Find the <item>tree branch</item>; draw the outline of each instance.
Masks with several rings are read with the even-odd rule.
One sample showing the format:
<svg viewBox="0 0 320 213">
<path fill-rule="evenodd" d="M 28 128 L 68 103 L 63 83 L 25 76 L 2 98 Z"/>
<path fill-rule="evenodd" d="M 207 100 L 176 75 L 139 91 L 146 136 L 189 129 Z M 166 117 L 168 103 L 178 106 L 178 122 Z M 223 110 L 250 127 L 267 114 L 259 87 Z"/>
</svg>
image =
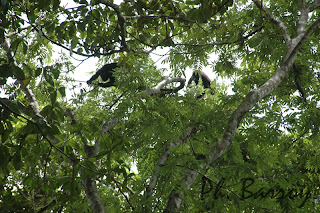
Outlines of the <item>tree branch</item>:
<svg viewBox="0 0 320 213">
<path fill-rule="evenodd" d="M 189 140 L 192 133 L 196 129 L 193 127 L 188 127 L 186 130 L 184 135 L 182 136 L 177 140 L 167 145 L 164 151 L 158 160 L 153 170 L 152 176 L 151 176 L 149 184 L 146 188 L 146 199 L 148 200 L 152 195 L 157 182 L 159 172 L 159 168 L 164 166 L 170 155 L 170 148 L 174 148 L 181 145 L 182 144 Z"/>
<path fill-rule="evenodd" d="M 123 16 L 120 10 L 119 6 L 113 3 L 111 2 L 113 1 L 103 0 L 97 0 L 96 4 L 97 3 L 101 3 L 112 8 L 116 13 L 118 18 L 118 22 L 120 26 L 121 36 L 121 43 L 123 47 L 124 47 L 126 51 L 131 51 L 131 46 L 130 48 L 126 41 L 127 34 L 126 27 L 126 17 Z"/>
<path fill-rule="evenodd" d="M 105 213 L 105 209 L 102 201 L 97 188 L 96 184 L 96 180 L 89 176 L 85 178 L 85 180 L 82 185 L 83 185 L 84 190 L 88 199 L 91 209 L 94 213 Z"/>
<path fill-rule="evenodd" d="M 260 27 L 253 31 L 248 33 L 247 35 L 239 37 L 237 40 L 233 41 L 215 42 L 202 44 L 198 44 L 180 43 L 176 43 L 171 46 L 184 46 L 199 47 L 203 47 L 209 46 L 207 47 L 221 45 L 231 44 L 235 44 L 241 42 L 246 39 L 252 36 L 258 32 L 259 32 L 265 27 L 261 26 Z"/>
<path fill-rule="evenodd" d="M 320 7 L 320 0 L 314 0 L 313 5 L 312 3 L 309 7 L 309 10 L 310 12 Z"/>
<path fill-rule="evenodd" d="M 305 1 L 299 1 L 299 5 L 300 11 L 301 12 L 297 26 L 297 33 L 298 35 L 304 32 L 305 32 L 305 27 L 307 23 L 309 10 L 309 7 L 306 7 L 305 3 L 303 2 Z"/>
<path fill-rule="evenodd" d="M 96 53 L 92 54 L 79 53 L 76 51 L 72 50 L 66 46 L 61 44 L 60 43 L 53 40 L 40 29 L 38 29 L 38 27 L 34 25 L 33 27 L 39 34 L 40 35 L 42 36 L 52 43 L 64 49 L 72 52 L 72 53 L 87 57 L 91 57 L 96 55 Z M 115 53 L 113 52 L 111 53 L 109 54 L 111 54 Z"/>
<path fill-rule="evenodd" d="M 257 89 L 250 92 L 242 102 L 232 114 L 225 129 L 222 137 L 212 149 L 212 151 L 207 161 L 207 164 L 210 165 L 224 153 L 231 144 L 234 138 L 237 129 L 240 123 L 247 113 L 253 108 L 256 103 L 269 94 L 279 85 L 293 64 L 296 58 L 298 52 L 307 39 L 308 39 L 314 28 L 320 25 L 320 18 L 314 22 L 303 35 L 300 40 L 295 46 L 291 52 L 287 53 L 286 58 L 282 64 L 276 71 L 270 79 Z"/>
<path fill-rule="evenodd" d="M 30 26 L 20 27 L 22 28 L 18 30 L 18 31 L 10 33 L 6 35 L 6 38 L 9 38 L 18 34 L 22 31 L 23 31 L 32 27 L 32 25 L 28 25 Z"/>
<path fill-rule="evenodd" d="M 124 191 L 122 190 L 121 186 L 122 184 L 114 178 L 112 178 L 118 188 L 118 189 L 122 195 L 126 200 L 130 207 L 133 212 L 135 208 L 134 207 L 131 203 L 128 197 Z"/>
<path fill-rule="evenodd" d="M 175 77 L 171 78 L 167 77 L 162 81 L 159 84 L 153 88 L 145 90 L 144 93 L 146 93 L 148 95 L 153 95 L 158 94 L 162 91 L 169 93 L 174 93 L 178 91 L 184 87 L 185 85 L 186 79 L 178 77 Z M 177 87 L 173 89 L 162 88 L 173 82 L 180 82 L 180 85 Z"/>
<path fill-rule="evenodd" d="M 104 204 L 102 201 L 96 185 L 96 179 L 88 175 L 84 177 L 85 181 L 82 181 L 82 186 L 85 192 L 91 208 L 94 213 L 100 213 L 105 212 L 105 209 Z M 118 120 L 119 119 L 113 118 L 107 123 L 103 123 L 102 125 L 101 136 L 100 136 L 96 139 L 95 144 L 91 146 L 87 143 L 86 139 L 82 139 L 84 140 L 84 150 L 87 157 L 88 158 L 97 156 L 99 152 L 100 146 L 100 139 L 117 124 Z M 70 117 L 72 125 L 76 124 L 77 122 L 75 116 L 70 108 L 65 111 L 66 116 Z M 79 128 L 78 132 L 79 136 L 79 137 L 84 138 L 82 133 Z M 81 176 L 83 176 L 83 174 L 81 171 Z"/>
<path fill-rule="evenodd" d="M 267 18 L 274 23 L 280 28 L 283 33 L 283 36 L 286 42 L 286 43 L 288 47 L 291 41 L 290 37 L 288 33 L 287 28 L 284 24 L 284 23 L 274 17 L 269 13 L 266 10 L 263 6 L 262 4 L 263 3 L 258 0 L 253 0 L 257 7 L 265 13 Z"/>
<path fill-rule="evenodd" d="M 96 184 L 96 180 L 88 176 L 83 183 L 83 186 L 93 212 L 98 213 L 105 212 L 104 206 L 98 192 Z M 19 79 L 17 78 L 21 86 L 24 90 L 26 96 L 30 103 L 30 105 L 34 113 L 36 118 L 39 118 L 45 122 L 46 126 L 50 128 L 50 125 L 40 113 L 40 107 L 37 100 L 35 95 L 33 94 L 32 90 L 25 86 L 24 85 L 23 79 Z M 8 41 L 3 37 L 0 41 L 3 47 L 7 54 L 10 63 L 14 64 L 15 63 L 13 55 Z M 36 122 L 30 121 L 34 124 L 35 124 L 43 136 L 49 143 L 53 147 L 57 150 L 62 154 L 66 156 L 73 162 L 74 159 L 65 153 L 52 143 Z M 103 129 L 103 133 L 106 133 L 111 128 L 114 123 L 114 125 L 117 123 L 112 120 L 109 125 L 105 125 Z M 50 136 L 53 140 L 58 141 L 60 140 L 52 136 Z M 72 119 L 75 119 L 73 115 Z M 29 119 L 26 120 L 31 121 Z"/>
<path fill-rule="evenodd" d="M 310 26 L 306 32 L 298 35 L 295 39 L 298 42 L 292 42 L 295 46 L 289 49 L 290 43 L 287 43 L 288 49 L 285 59 L 281 65 L 276 71 L 273 76 L 257 89 L 250 92 L 233 113 L 232 113 L 226 126 L 222 137 L 218 141 L 211 149 L 211 153 L 206 160 L 205 164 L 199 166 L 203 168 L 207 168 L 215 162 L 229 147 L 232 143 L 238 127 L 243 119 L 250 110 L 254 107 L 256 103 L 269 94 L 279 85 L 287 73 L 294 62 L 296 58 L 298 52 L 309 37 L 312 33 L 313 29 L 320 25 L 320 17 Z M 179 211 L 180 206 L 184 197 L 184 190 L 177 191 L 175 188 L 170 194 L 166 210 L 166 212 L 175 212 Z M 187 170 L 186 173 L 184 182 L 185 190 L 188 190 L 195 180 L 198 175 L 198 173 L 192 170 Z M 256 0 L 253 1 L 257 2 Z"/>
<path fill-rule="evenodd" d="M 26 86 L 24 86 L 24 82 L 22 81 L 25 79 L 20 79 L 16 78 L 19 82 L 24 91 L 25 94 L 27 98 L 30 103 L 31 108 L 32 108 L 34 113 L 37 118 L 41 118 L 42 119 L 47 123 L 46 121 L 40 113 L 40 107 L 36 98 L 31 89 L 30 89 Z M 5 51 L 7 55 L 9 62 L 10 63 L 15 65 L 16 66 L 14 59 L 14 56 L 11 50 L 8 40 L 4 38 L 0 39 L 1 45 Z M 15 75 L 17 74 L 15 73 L 14 73 Z"/>
</svg>

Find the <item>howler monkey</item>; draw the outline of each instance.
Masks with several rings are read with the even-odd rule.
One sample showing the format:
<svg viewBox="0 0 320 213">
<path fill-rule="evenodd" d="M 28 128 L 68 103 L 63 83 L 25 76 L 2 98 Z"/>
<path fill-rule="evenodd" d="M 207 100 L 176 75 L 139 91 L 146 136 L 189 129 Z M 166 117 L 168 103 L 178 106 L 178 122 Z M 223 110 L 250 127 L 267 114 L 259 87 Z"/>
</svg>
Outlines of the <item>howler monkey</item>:
<svg viewBox="0 0 320 213">
<path fill-rule="evenodd" d="M 193 80 L 197 86 L 199 82 L 199 79 L 201 76 L 202 82 L 202 83 L 205 89 L 207 88 L 211 89 L 211 85 L 210 87 L 211 82 L 210 78 L 202 71 L 201 70 L 200 75 L 200 77 L 198 72 L 193 72 L 192 76 L 191 77 L 188 82 L 188 86 L 187 84 L 188 88 L 192 82 Z M 203 97 L 205 93 L 201 94 L 203 95 L 198 96 L 198 98 L 202 98 Z M 212 90 L 211 94 L 214 94 L 214 91 Z"/>
<path fill-rule="evenodd" d="M 118 66 L 117 63 L 109 63 L 111 64 L 106 64 L 95 73 L 87 82 L 87 84 L 90 84 L 96 79 L 100 76 L 101 77 L 103 81 L 107 81 L 109 78 L 109 81 L 105 83 L 98 83 L 98 86 L 104 87 L 108 87 L 115 86 L 115 78 L 113 75 L 114 69 L 119 67 Z"/>
<path fill-rule="evenodd" d="M 210 85 L 211 81 L 209 77 L 202 71 L 201 70 L 200 74 L 204 88 L 211 88 Z M 188 85 L 189 87 L 192 82 L 193 80 L 198 86 L 199 80 L 199 73 L 195 72 L 194 71 L 191 77 L 188 82 Z"/>
</svg>

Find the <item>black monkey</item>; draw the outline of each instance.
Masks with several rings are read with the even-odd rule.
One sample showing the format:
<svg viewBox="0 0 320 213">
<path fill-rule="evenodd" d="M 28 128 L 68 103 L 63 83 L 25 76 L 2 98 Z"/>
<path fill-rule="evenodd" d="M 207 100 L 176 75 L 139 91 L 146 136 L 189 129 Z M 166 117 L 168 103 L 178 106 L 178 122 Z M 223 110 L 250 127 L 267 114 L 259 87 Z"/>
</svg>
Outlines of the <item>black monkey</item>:
<svg viewBox="0 0 320 213">
<path fill-rule="evenodd" d="M 107 81 L 108 79 L 110 80 L 106 83 L 98 83 L 98 86 L 104 87 L 108 87 L 115 86 L 115 77 L 113 76 L 113 72 L 115 68 L 119 68 L 118 67 L 117 63 L 109 63 L 111 64 L 106 64 L 95 73 L 87 82 L 87 84 L 91 84 L 92 82 L 100 76 L 101 77 L 103 81 Z"/>
<path fill-rule="evenodd" d="M 305 68 L 301 65 L 297 65 L 296 62 L 293 65 L 294 79 L 296 86 L 301 95 L 301 96 L 305 102 L 307 102 L 306 98 L 306 94 L 304 89 L 301 85 L 300 82 L 301 84 L 301 77 L 302 69 Z"/>
<path fill-rule="evenodd" d="M 188 86 L 187 84 L 188 88 L 192 82 L 193 80 L 197 86 L 199 82 L 199 79 L 201 76 L 202 82 L 202 83 L 205 89 L 207 88 L 211 89 L 210 83 L 211 85 L 211 79 L 202 71 L 201 70 L 200 75 L 200 77 L 198 72 L 193 72 L 192 76 L 191 77 L 188 82 Z M 205 93 L 202 93 L 204 94 L 198 96 L 197 98 L 201 98 L 203 97 Z M 214 92 L 212 89 L 211 94 L 214 94 Z"/>
<path fill-rule="evenodd" d="M 211 81 L 209 77 L 202 71 L 201 70 L 200 74 L 204 88 L 211 88 L 210 85 Z M 188 82 L 188 88 L 192 82 L 193 80 L 198 86 L 199 80 L 199 73 L 197 72 L 193 72 L 192 76 L 191 77 Z"/>
</svg>

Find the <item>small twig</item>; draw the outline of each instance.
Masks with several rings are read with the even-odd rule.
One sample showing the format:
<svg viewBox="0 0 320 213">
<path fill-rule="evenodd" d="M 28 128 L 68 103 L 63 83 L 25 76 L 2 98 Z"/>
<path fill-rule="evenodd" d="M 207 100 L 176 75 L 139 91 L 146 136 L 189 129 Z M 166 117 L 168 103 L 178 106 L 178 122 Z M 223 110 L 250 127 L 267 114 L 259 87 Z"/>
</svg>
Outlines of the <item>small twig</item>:
<svg viewBox="0 0 320 213">
<path fill-rule="evenodd" d="M 116 178 L 112 177 L 113 180 L 118 188 L 120 192 L 126 200 L 130 207 L 133 212 L 135 208 L 134 208 L 129 199 L 128 196 L 125 195 L 125 194 L 119 185 L 118 181 L 114 179 Z"/>
</svg>

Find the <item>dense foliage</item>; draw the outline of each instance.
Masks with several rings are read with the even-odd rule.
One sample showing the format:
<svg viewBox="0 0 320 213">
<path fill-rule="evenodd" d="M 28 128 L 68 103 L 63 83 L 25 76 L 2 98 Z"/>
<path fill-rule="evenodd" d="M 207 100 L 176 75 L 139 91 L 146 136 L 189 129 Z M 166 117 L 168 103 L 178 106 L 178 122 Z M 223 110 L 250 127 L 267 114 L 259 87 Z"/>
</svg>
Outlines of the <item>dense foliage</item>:
<svg viewBox="0 0 320 213">
<path fill-rule="evenodd" d="M 105 0 L 75 0 L 67 2 L 35 0 L 2 0 L 0 14 L 0 180 L 0 212 L 315 212 L 319 210 L 320 135 L 319 131 L 320 69 L 320 0 L 237 0 L 197 0 L 193 1 L 145 0 L 116 2 Z M 82 74 L 76 72 L 71 57 L 100 58 L 100 64 L 117 62 L 119 66 L 115 71 L 116 87 L 102 88 L 95 84 L 89 87 L 74 80 L 72 76 Z M 215 76 L 212 83 L 214 94 L 198 85 L 180 89 L 176 85 L 183 84 L 186 70 L 200 71 L 208 65 Z M 150 55 L 165 51 L 164 62 L 170 65 L 169 70 L 156 66 Z M 61 54 L 58 59 L 53 57 L 54 51 L 61 48 L 68 51 L 70 55 Z M 96 70 L 99 66 L 92 65 L 88 70 Z M 226 79 L 231 84 L 225 84 L 220 79 Z M 204 98 L 196 98 L 205 91 Z"/>
</svg>

